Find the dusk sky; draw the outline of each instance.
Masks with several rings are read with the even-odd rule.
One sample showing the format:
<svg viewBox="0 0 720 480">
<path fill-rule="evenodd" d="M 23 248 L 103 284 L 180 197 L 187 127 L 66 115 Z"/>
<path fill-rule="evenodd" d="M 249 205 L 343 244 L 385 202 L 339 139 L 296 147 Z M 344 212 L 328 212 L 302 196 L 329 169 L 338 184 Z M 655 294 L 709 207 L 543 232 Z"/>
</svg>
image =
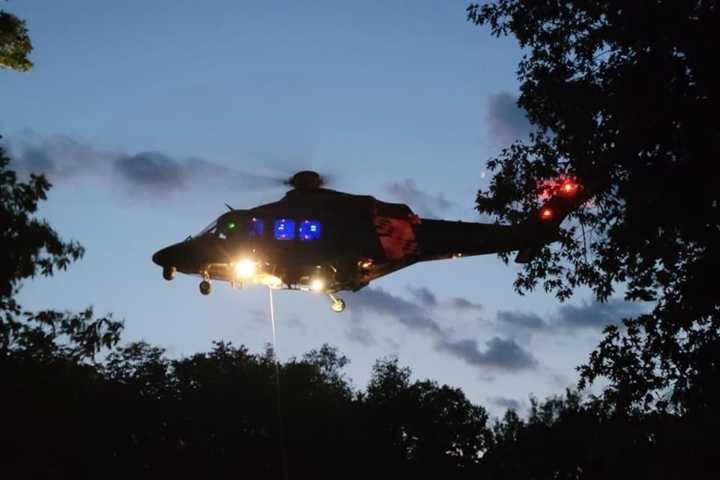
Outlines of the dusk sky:
<svg viewBox="0 0 720 480">
<path fill-rule="evenodd" d="M 335 189 L 406 203 L 422 216 L 482 221 L 473 208 L 477 189 L 487 185 L 485 162 L 507 144 L 529 133 L 528 122 L 513 103 L 519 89 L 515 73 L 521 52 L 514 40 L 496 38 L 465 20 L 466 1 L 266 2 L 156 0 L 119 2 L 15 0 L 1 6 L 26 21 L 34 46 L 34 67 L 28 74 L 0 70 L 3 112 L 0 133 L 18 171 L 46 172 L 54 186 L 40 212 L 65 238 L 77 239 L 88 249 L 84 259 L 51 278 L 27 282 L 19 298 L 26 308 L 81 309 L 91 304 L 98 315 L 110 312 L 126 322 L 125 341 L 144 340 L 163 347 L 174 357 L 210 349 L 212 340 L 233 341 L 259 353 L 271 339 L 267 290 L 259 286 L 238 291 L 218 282 L 209 298 L 199 295 L 196 277 L 181 276 L 167 283 L 150 259 L 155 251 L 199 231 L 225 210 L 224 202 L 241 209 L 281 198 L 283 188 L 262 188 L 252 175 L 284 175 L 310 168 L 331 175 Z M 528 406 L 528 395 L 543 397 L 562 392 L 577 381 L 576 368 L 598 342 L 603 326 L 641 308 L 616 300 L 598 306 L 583 289 L 564 305 L 541 289 L 521 297 L 512 288 L 519 267 L 490 256 L 418 264 L 381 279 L 357 294 L 344 293 L 349 308 L 341 314 L 332 313 L 323 294 L 275 291 L 279 356 L 285 360 L 328 342 L 352 359 L 347 371 L 357 387 L 365 387 L 375 359 L 394 354 L 419 377 L 461 387 L 471 399 L 499 415 L 509 405 Z"/>
</svg>

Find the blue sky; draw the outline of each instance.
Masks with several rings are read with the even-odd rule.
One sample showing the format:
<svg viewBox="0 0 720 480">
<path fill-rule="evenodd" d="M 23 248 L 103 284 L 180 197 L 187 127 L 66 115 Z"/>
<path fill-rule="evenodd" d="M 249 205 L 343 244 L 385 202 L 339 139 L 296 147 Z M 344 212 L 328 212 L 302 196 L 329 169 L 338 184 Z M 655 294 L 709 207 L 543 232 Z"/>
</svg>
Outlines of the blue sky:
<svg viewBox="0 0 720 480">
<path fill-rule="evenodd" d="M 179 278 L 168 284 L 150 258 L 155 250 L 197 232 L 223 211 L 225 202 L 242 209 L 280 198 L 282 189 L 259 189 L 242 179 L 244 173 L 284 173 L 310 168 L 333 174 L 338 189 L 408 203 L 419 211 L 453 219 L 480 220 L 473 210 L 475 191 L 486 183 L 484 163 L 504 145 L 527 132 L 527 123 L 512 101 L 518 89 L 515 71 L 521 52 L 512 40 L 495 38 L 465 21 L 465 1 L 338 2 L 138 1 L 113 2 L 10 1 L 2 7 L 25 19 L 33 40 L 35 69 L 28 73 L 0 71 L 3 110 L 0 131 L 19 168 L 39 158 L 54 169 L 48 173 L 55 186 L 41 212 L 66 237 L 78 239 L 88 250 L 85 259 L 57 276 L 27 283 L 20 296 L 27 308 L 80 309 L 92 303 L 98 313 L 112 312 L 126 322 L 125 340 L 143 339 L 166 348 L 173 357 L 209 349 L 213 339 L 224 339 L 259 350 L 271 339 L 267 291 L 257 286 L 240 292 L 218 284 L 210 297 L 199 296 L 195 278 Z M 344 295 L 349 306 L 345 314 L 335 315 L 322 295 L 276 292 L 279 356 L 286 358 L 330 342 L 352 359 L 348 372 L 358 387 L 364 386 L 376 358 L 395 354 L 419 376 L 458 386 L 473 400 L 500 414 L 506 405 L 561 392 L 577 378 L 574 369 L 597 343 L 602 325 L 634 307 L 618 302 L 597 306 L 581 291 L 565 307 L 541 290 L 521 297 L 511 287 L 518 268 L 488 256 L 417 265 L 375 282 L 368 292 Z M 115 158 L 153 151 L 166 165 L 179 171 L 183 181 L 171 188 L 155 188 L 163 179 L 141 182 L 111 168 Z M 193 158 L 231 174 L 218 180 L 186 167 Z"/>
</svg>

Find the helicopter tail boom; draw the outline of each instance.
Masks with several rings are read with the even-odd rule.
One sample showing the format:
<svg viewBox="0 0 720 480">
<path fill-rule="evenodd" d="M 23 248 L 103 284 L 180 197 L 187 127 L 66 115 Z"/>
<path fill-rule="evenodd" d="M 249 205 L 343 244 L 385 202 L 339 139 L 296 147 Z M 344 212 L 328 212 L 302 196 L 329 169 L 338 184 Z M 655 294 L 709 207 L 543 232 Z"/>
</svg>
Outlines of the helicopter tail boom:
<svg viewBox="0 0 720 480">
<path fill-rule="evenodd" d="M 519 263 L 527 263 L 540 253 L 543 246 L 560 239 L 560 225 L 569 214 L 589 198 L 589 192 L 572 181 L 566 180 L 556 186 L 554 194 L 524 222 L 516 225 L 502 225 L 440 220 L 422 219 L 415 228 L 416 237 L 421 261 L 505 252 L 518 251 L 515 261 Z"/>
<path fill-rule="evenodd" d="M 476 223 L 468 222 L 426 219 L 422 219 L 415 229 L 420 255 L 420 261 L 463 257 L 518 250 L 528 245 L 528 238 L 518 229 L 514 226 Z"/>
</svg>

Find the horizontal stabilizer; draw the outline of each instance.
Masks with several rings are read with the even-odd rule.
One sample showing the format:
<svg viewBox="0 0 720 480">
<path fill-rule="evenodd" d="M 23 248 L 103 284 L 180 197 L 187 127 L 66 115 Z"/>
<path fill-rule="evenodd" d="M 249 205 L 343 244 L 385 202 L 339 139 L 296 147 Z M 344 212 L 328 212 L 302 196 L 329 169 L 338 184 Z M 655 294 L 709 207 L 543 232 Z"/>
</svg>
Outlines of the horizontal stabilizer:
<svg viewBox="0 0 720 480">
<path fill-rule="evenodd" d="M 552 196 L 536 211 L 530 217 L 521 227 L 525 231 L 527 236 L 533 238 L 535 242 L 519 250 L 515 259 L 515 263 L 528 263 L 540 253 L 544 245 L 559 240 L 559 227 L 564 219 L 581 204 L 589 198 L 589 192 L 573 181 L 568 179 L 560 182 L 552 187 Z"/>
</svg>

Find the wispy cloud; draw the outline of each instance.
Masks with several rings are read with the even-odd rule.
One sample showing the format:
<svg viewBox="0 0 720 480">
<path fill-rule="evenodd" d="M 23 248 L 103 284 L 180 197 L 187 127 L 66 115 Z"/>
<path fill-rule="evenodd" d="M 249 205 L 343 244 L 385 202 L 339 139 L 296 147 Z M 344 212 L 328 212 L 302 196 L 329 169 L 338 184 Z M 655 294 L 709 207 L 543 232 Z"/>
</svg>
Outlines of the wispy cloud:
<svg viewBox="0 0 720 480">
<path fill-rule="evenodd" d="M 435 307 L 438 303 L 435 294 L 426 287 L 415 287 L 410 285 L 406 287 L 416 301 L 426 307 Z"/>
<path fill-rule="evenodd" d="M 68 136 L 57 135 L 48 137 L 35 137 L 16 140 L 4 140 L 10 155 L 13 168 L 22 174 L 44 174 L 53 182 L 65 182 L 84 177 L 97 179 L 125 187 L 127 191 L 134 193 L 166 194 L 197 187 L 235 190 L 239 188 L 251 190 L 277 184 L 277 180 L 268 176 L 253 174 L 199 158 L 177 158 L 161 152 L 144 152 L 132 153 L 96 149 L 88 143 Z"/>
<path fill-rule="evenodd" d="M 518 139 L 526 138 L 533 129 L 528 119 L 524 110 L 517 105 L 517 97 L 507 92 L 502 92 L 495 95 L 491 95 L 488 100 L 488 105 L 487 118 L 491 135 L 498 143 L 503 144 L 511 143 Z"/>
<path fill-rule="evenodd" d="M 478 304 L 461 297 L 454 297 L 448 302 L 448 306 L 453 309 L 460 311 L 473 311 L 478 312 L 482 310 L 483 308 L 481 304 Z"/>
<path fill-rule="evenodd" d="M 603 302 L 596 302 L 582 301 L 580 305 L 565 304 L 559 307 L 556 312 L 550 315 L 545 319 L 535 313 L 518 311 L 498 311 L 496 317 L 498 324 L 512 328 L 538 332 L 544 331 L 549 332 L 562 331 L 571 334 L 583 329 L 594 330 L 600 330 L 609 325 L 619 325 L 623 319 L 636 316 L 646 312 L 649 308 L 647 303 L 629 302 L 621 299 L 616 298 Z"/>
<path fill-rule="evenodd" d="M 484 350 L 480 349 L 477 342 L 471 339 L 454 340 L 442 339 L 437 344 L 438 350 L 449 352 L 466 361 L 466 363 L 480 367 L 487 367 L 512 371 L 527 369 L 537 365 L 537 360 L 512 339 L 504 339 L 495 337 L 487 342 Z"/>
<path fill-rule="evenodd" d="M 644 304 L 625 301 L 621 299 L 611 299 L 606 302 L 591 302 L 583 301 L 581 305 L 572 305 L 568 304 L 560 306 L 554 319 L 554 323 L 559 326 L 575 329 L 589 328 L 590 329 L 601 329 L 609 325 L 616 325 L 620 324 L 622 319 L 639 315 L 648 311 L 648 304 Z"/>
<path fill-rule="evenodd" d="M 455 207 L 455 204 L 447 199 L 441 194 L 432 194 L 426 191 L 420 189 L 412 179 L 405 179 L 404 181 L 392 183 L 385 188 L 386 192 L 397 201 L 404 203 L 411 207 L 415 212 L 424 217 L 429 218 L 437 218 Z"/>
<path fill-rule="evenodd" d="M 462 312 L 478 312 L 483 309 L 482 305 L 473 302 L 465 298 L 459 297 L 455 297 L 447 301 L 439 302 L 436 296 L 431 290 L 426 287 L 416 287 L 409 284 L 406 288 L 414 300 L 424 307 L 429 308 L 436 308 L 440 307 Z"/>
<path fill-rule="evenodd" d="M 443 329 L 430 317 L 422 306 L 415 303 L 389 293 L 380 288 L 368 288 L 363 289 L 353 296 L 352 303 L 354 310 L 360 314 L 367 312 L 391 316 L 401 324 L 413 330 L 421 330 L 429 332 L 435 335 L 439 335 L 443 334 Z"/>
<path fill-rule="evenodd" d="M 370 330 L 362 326 L 358 325 L 351 325 L 346 332 L 347 336 L 350 340 L 358 343 L 365 346 L 369 346 L 373 345 L 377 343 L 375 339 Z"/>
<path fill-rule="evenodd" d="M 512 398 L 497 396 L 499 397 L 488 397 L 487 399 L 489 402 L 502 408 L 518 411 L 524 409 L 524 402 Z"/>
<path fill-rule="evenodd" d="M 494 337 L 489 340 L 481 347 L 475 338 L 456 338 L 450 330 L 442 327 L 433 317 L 442 313 L 443 309 L 449 307 L 458 310 L 475 312 L 482 307 L 468 300 L 457 297 L 448 302 L 439 300 L 428 288 L 408 286 L 408 290 L 412 297 L 412 301 L 395 295 L 378 288 L 365 288 L 348 300 L 352 303 L 353 313 L 360 318 L 367 312 L 390 318 L 402 325 L 434 339 L 434 348 L 438 351 L 447 353 L 470 365 L 490 370 L 512 372 L 533 368 L 537 365 L 536 359 L 513 340 Z M 358 337 L 359 332 L 353 331 L 350 339 L 365 343 L 363 336 Z"/>
<path fill-rule="evenodd" d="M 537 314 L 518 311 L 498 311 L 496 317 L 501 324 L 516 328 L 531 330 L 542 330 L 547 329 L 550 325 L 548 324 Z"/>
</svg>

